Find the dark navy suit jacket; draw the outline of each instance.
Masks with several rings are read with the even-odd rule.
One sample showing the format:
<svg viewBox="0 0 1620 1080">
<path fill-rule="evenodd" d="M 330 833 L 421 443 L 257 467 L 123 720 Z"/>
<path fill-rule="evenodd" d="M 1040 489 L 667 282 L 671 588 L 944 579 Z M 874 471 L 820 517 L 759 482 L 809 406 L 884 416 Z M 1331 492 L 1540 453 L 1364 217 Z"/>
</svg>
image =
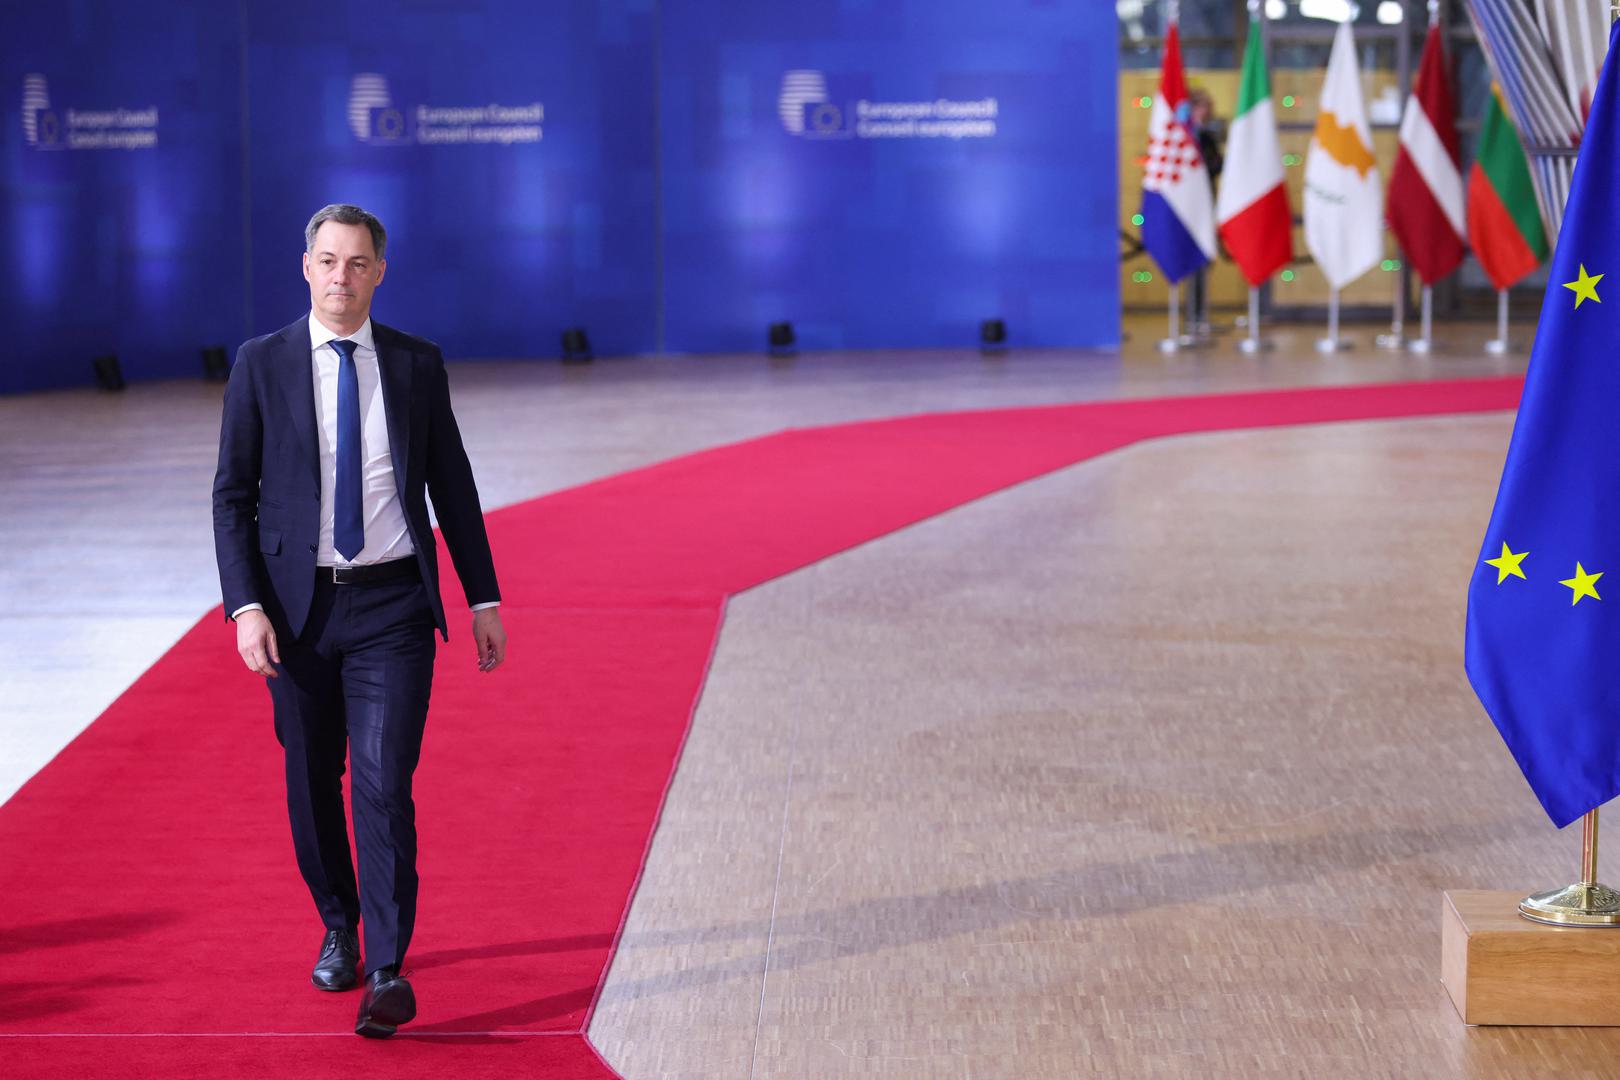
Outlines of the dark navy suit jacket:
<svg viewBox="0 0 1620 1080">
<path fill-rule="evenodd" d="M 306 623 L 314 591 L 320 522 L 321 483 L 308 315 L 277 332 L 247 341 L 239 350 L 225 394 L 218 465 L 212 494 L 216 552 L 226 616 L 247 604 L 261 603 L 298 637 Z M 473 474 L 452 412 L 443 357 L 438 345 L 372 322 L 396 486 L 438 628 L 449 639 L 438 584 L 437 552 L 424 497 L 430 498 L 469 605 L 499 601 L 499 593 Z"/>
</svg>

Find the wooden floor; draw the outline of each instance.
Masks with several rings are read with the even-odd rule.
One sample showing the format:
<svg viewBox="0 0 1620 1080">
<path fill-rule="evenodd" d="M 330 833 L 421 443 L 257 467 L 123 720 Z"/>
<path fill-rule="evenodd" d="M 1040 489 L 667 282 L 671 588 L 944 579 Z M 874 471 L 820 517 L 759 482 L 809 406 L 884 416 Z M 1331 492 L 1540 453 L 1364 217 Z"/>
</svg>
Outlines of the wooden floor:
<svg viewBox="0 0 1620 1080">
<path fill-rule="evenodd" d="M 1553 1067 L 1613 1076 L 1620 1032 L 1464 1029 L 1439 984 L 1439 891 L 1457 887 L 1542 888 L 1574 877 L 1578 850 L 1553 832 L 1463 681 L 1460 629 L 1466 585 L 1511 422 L 1488 416 L 1192 437 L 1139 446 L 994 496 L 751 592 L 733 601 L 713 672 L 593 1036 L 626 1077 L 728 1077 L 1411 1076 L 1547 1075 Z"/>
<path fill-rule="evenodd" d="M 711 677 L 591 1035 L 629 1078 L 1224 1076 L 1615 1076 L 1620 1032 L 1463 1028 L 1439 987 L 1439 891 L 1444 888 L 1541 888 L 1565 882 L 1577 863 L 1574 840 L 1552 832 L 1461 676 L 1462 603 L 1512 422 L 1498 415 L 1203 435 L 1140 445 L 970 505 L 752 591 L 732 602 Z M 1149 327 L 1121 352 L 841 354 L 775 362 L 747 357 L 457 366 L 452 385 L 487 503 L 502 504 L 707 445 L 787 427 L 902 413 L 1071 400 L 1492 373 L 1506 368 L 1478 351 L 1484 328 L 1450 328 L 1430 358 L 1363 350 L 1320 359 L 1297 330 L 1275 352 L 1250 360 L 1227 347 L 1166 359 L 1149 351 Z M 0 400 L 0 678 L 6 703 L 0 797 L 8 795 L 215 600 L 207 504 L 219 389 L 174 383 L 107 398 L 83 391 Z"/>
</svg>

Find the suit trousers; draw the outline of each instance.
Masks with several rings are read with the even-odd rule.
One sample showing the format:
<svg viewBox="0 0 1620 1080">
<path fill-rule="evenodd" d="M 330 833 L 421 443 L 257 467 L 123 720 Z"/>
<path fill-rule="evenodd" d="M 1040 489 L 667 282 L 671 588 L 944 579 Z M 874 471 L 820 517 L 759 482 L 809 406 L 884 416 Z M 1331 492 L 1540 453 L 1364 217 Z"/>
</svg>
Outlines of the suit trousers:
<svg viewBox="0 0 1620 1080">
<path fill-rule="evenodd" d="M 412 780 L 418 761 L 429 702 L 436 646 L 434 617 L 424 584 L 416 576 L 372 584 L 317 584 L 308 621 L 295 641 L 274 608 L 270 612 L 281 655 L 278 678 L 267 680 L 273 703 L 276 734 L 284 749 L 288 807 L 297 863 L 327 929 L 363 929 L 365 972 L 402 964 L 414 927 L 418 893 L 417 848 Z M 352 771 L 351 802 L 359 866 L 358 889 L 343 805 L 345 751 Z"/>
</svg>

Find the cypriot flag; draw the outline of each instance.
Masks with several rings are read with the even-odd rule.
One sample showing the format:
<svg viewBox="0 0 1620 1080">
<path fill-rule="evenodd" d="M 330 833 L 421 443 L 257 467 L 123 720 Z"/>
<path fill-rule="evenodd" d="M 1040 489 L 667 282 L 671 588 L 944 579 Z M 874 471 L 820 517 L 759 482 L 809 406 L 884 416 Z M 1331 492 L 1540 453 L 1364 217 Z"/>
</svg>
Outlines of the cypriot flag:
<svg viewBox="0 0 1620 1080">
<path fill-rule="evenodd" d="M 1376 266 L 1383 256 L 1381 186 L 1362 97 L 1351 29 L 1348 23 L 1341 23 L 1335 35 L 1319 105 L 1317 122 L 1307 155 L 1304 189 L 1304 234 L 1307 248 L 1329 282 L 1337 290 Z"/>
</svg>

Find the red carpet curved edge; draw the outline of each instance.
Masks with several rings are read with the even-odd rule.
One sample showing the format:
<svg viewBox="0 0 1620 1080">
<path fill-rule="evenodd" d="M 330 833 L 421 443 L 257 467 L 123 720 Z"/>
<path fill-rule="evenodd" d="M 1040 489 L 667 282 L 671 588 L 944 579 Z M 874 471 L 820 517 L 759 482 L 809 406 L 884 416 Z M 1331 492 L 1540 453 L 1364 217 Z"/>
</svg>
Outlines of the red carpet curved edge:
<svg viewBox="0 0 1620 1080">
<path fill-rule="evenodd" d="M 614 1077 L 584 1035 L 613 955 L 731 595 L 969 501 L 1146 438 L 1216 430 L 1512 410 L 1523 381 L 1516 377 L 1094 403 L 909 417 L 785 432 L 686 456 L 490 513 L 489 526 L 502 581 L 513 656 L 504 670 L 480 677 L 460 618 L 441 652 L 417 792 L 423 904 L 408 966 L 423 1006 L 418 1021 L 384 1044 L 351 1035 L 356 994 L 320 994 L 306 983 L 320 931 L 292 861 L 267 694 L 240 666 L 216 608 L 0 810 L 0 1072 L 17 1077 L 328 1075 L 381 1065 L 393 1077 Z"/>
</svg>

